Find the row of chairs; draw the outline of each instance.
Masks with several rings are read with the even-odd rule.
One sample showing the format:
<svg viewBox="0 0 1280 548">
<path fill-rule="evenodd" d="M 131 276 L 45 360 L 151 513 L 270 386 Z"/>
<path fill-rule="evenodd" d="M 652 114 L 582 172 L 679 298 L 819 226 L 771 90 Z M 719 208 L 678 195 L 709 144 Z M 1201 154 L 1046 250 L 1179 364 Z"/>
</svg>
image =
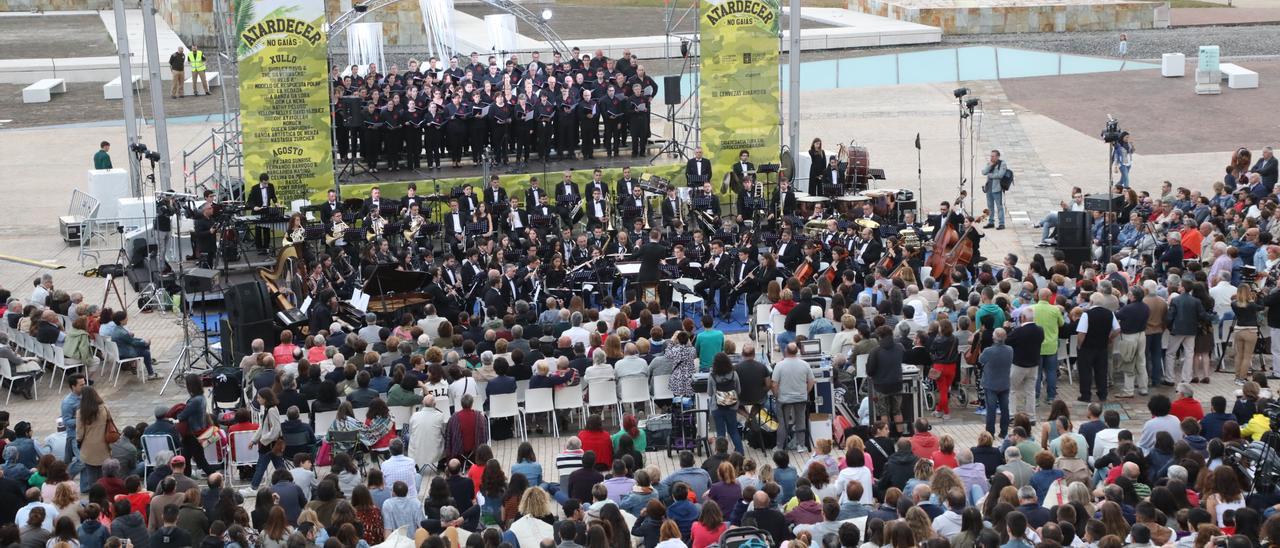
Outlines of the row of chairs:
<svg viewBox="0 0 1280 548">
<path fill-rule="evenodd" d="M 113 386 L 118 386 L 120 372 L 125 364 L 133 364 L 140 380 L 145 383 L 144 359 L 140 357 L 121 358 L 118 345 L 107 337 L 98 336 L 91 341 L 94 354 L 90 364 L 66 356 L 63 347 L 53 344 L 41 343 L 29 334 L 9 327 L 7 323 L 0 322 L 0 331 L 7 334 L 12 348 L 18 355 L 31 359 L 50 369 L 49 387 L 60 393 L 68 375 L 76 371 L 87 372 L 88 367 L 103 364 L 105 370 L 113 380 Z M 10 383 L 6 400 L 7 405 L 12 394 L 13 383 L 25 377 L 14 373 L 7 365 L 0 372 L 0 378 Z"/>
</svg>

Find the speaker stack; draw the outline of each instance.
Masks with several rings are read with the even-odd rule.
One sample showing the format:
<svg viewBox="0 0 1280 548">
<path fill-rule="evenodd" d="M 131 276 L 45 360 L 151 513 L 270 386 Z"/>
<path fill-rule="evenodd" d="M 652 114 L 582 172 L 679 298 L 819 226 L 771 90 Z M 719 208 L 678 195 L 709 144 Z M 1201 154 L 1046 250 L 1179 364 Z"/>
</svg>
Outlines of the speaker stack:
<svg viewBox="0 0 1280 548">
<path fill-rule="evenodd" d="M 1091 214 L 1085 211 L 1063 211 L 1058 213 L 1058 242 L 1057 247 L 1065 253 L 1067 262 L 1075 268 L 1092 259 L 1091 246 Z"/>
<path fill-rule="evenodd" d="M 270 302 L 270 295 L 264 283 L 260 281 L 255 281 L 237 284 L 224 289 L 224 301 L 228 315 L 219 328 L 223 329 L 221 338 L 224 356 L 231 358 L 230 364 L 238 363 L 250 350 L 250 343 L 255 339 L 263 339 L 268 349 L 278 344 L 278 334 Z"/>
</svg>

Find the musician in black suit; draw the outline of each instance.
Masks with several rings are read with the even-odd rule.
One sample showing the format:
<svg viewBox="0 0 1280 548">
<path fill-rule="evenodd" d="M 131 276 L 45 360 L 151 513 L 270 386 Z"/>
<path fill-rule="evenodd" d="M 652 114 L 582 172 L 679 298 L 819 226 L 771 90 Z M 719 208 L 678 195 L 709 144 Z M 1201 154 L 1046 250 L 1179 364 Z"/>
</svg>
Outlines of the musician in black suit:
<svg viewBox="0 0 1280 548">
<path fill-rule="evenodd" d="M 600 190 L 596 189 L 592 191 L 591 199 L 585 204 L 587 219 L 587 228 L 593 229 L 607 225 L 608 208 L 607 203 L 601 196 Z"/>
<path fill-rule="evenodd" d="M 371 211 L 377 210 L 381 210 L 384 204 L 390 203 L 381 199 L 380 187 L 374 186 L 370 192 L 370 198 L 366 200 L 360 213 L 360 217 L 368 217 Z"/>
<path fill-rule="evenodd" d="M 710 212 L 714 217 L 715 222 L 718 223 L 720 219 L 721 209 L 720 203 L 712 190 L 712 184 L 709 180 L 702 183 L 701 189 L 695 189 L 691 194 L 691 198 L 695 203 L 695 210 Z"/>
<path fill-rule="evenodd" d="M 711 180 L 712 172 L 712 166 L 710 160 L 703 157 L 703 148 L 697 147 L 694 152 L 694 157 L 687 161 L 686 170 L 686 178 L 690 187 L 696 187 L 701 186 L 700 182 Z"/>
<path fill-rule="evenodd" d="M 460 210 L 458 199 L 454 198 L 449 201 L 450 210 L 444 217 L 442 230 L 448 235 L 447 239 L 453 254 L 456 257 L 461 257 L 466 242 L 465 233 L 466 227 L 469 221 L 469 217 Z"/>
<path fill-rule="evenodd" d="M 211 268 L 216 254 L 216 224 L 213 219 L 213 205 L 205 204 L 201 211 L 201 215 L 194 220 L 194 227 L 191 235 L 193 251 L 200 266 L 204 268 Z"/>
<path fill-rule="evenodd" d="M 931 238 L 935 238 L 942 234 L 944 221 L 949 224 L 959 233 L 964 222 L 964 216 L 958 212 L 953 210 L 949 202 L 944 201 L 939 204 L 939 213 L 935 215 L 930 215 L 924 224 L 932 229 Z"/>
<path fill-rule="evenodd" d="M 750 155 L 748 150 L 742 149 L 739 154 L 739 161 L 733 164 L 730 176 L 730 188 L 737 193 L 742 193 L 742 181 L 751 173 L 755 171 L 755 165 L 749 161 Z M 722 189 L 723 194 L 726 189 Z"/>
<path fill-rule="evenodd" d="M 475 210 L 479 202 L 479 197 L 474 194 L 473 188 L 469 183 L 462 186 L 462 192 L 458 196 L 459 206 L 462 212 L 468 215 Z"/>
<path fill-rule="evenodd" d="M 500 316 L 505 313 L 508 304 L 502 289 L 503 281 L 503 277 L 499 276 L 491 281 L 483 294 L 483 301 L 486 314 L 496 313 Z"/>
<path fill-rule="evenodd" d="M 629 226 L 636 225 L 635 220 L 643 220 L 642 216 L 645 212 L 647 198 L 644 196 L 644 192 L 638 187 L 634 187 L 631 194 L 625 195 L 619 195 L 619 200 L 618 207 L 623 219 L 624 226 Z"/>
<path fill-rule="evenodd" d="M 719 292 L 719 316 L 727 320 L 732 309 L 732 303 L 730 297 L 732 286 L 729 282 L 732 273 L 734 260 L 725 253 L 723 242 L 719 240 L 712 240 L 710 247 L 710 256 L 703 258 L 702 265 L 703 279 L 693 288 L 704 300 L 704 314 L 714 310 L 712 306 L 715 302 L 715 296 Z"/>
<path fill-rule="evenodd" d="M 563 201 L 569 197 L 575 197 L 579 200 L 582 195 L 577 185 L 572 179 L 572 170 L 564 170 L 562 181 L 556 185 L 555 192 L 556 204 L 559 212 L 567 223 L 572 224 L 577 220 L 569 218 L 575 200 L 571 200 L 567 203 Z"/>
<path fill-rule="evenodd" d="M 859 246 L 856 250 L 852 250 L 855 255 L 855 260 L 863 266 L 863 273 L 867 272 L 878 263 L 884 254 L 884 245 L 876 235 L 874 230 L 870 228 L 864 228 L 861 233 L 859 239 Z"/>
<path fill-rule="evenodd" d="M 538 206 L 541 202 L 540 198 L 547 195 L 546 191 L 540 188 L 539 180 L 537 176 L 530 177 L 529 186 L 525 192 L 525 208 L 530 210 Z"/>
<path fill-rule="evenodd" d="M 246 197 L 246 203 L 253 214 L 258 215 L 263 215 L 263 210 L 268 207 L 274 207 L 278 205 L 276 193 L 274 186 L 270 181 L 268 173 L 261 173 L 258 183 L 251 188 Z M 265 226 L 254 226 L 254 235 L 255 247 L 260 251 L 264 251 L 271 246 L 271 229 Z"/>
<path fill-rule="evenodd" d="M 584 195 L 592 196 L 594 191 L 599 191 L 600 197 L 607 200 L 609 198 L 610 192 L 607 183 L 602 180 L 602 172 L 600 168 L 595 168 L 592 175 L 593 179 L 587 183 L 583 190 Z M 619 194 L 619 199 L 626 195 Z"/>
<path fill-rule="evenodd" d="M 485 203 L 489 205 L 490 212 L 503 212 L 508 203 L 508 195 L 506 191 L 500 184 L 500 178 L 496 175 L 491 175 L 488 186 L 483 190 L 483 198 Z"/>
<path fill-rule="evenodd" d="M 400 199 L 400 209 L 401 215 L 407 215 L 410 209 L 412 204 L 418 204 L 420 209 L 425 209 L 425 201 L 422 197 L 417 195 L 417 184 L 411 181 L 406 188 L 406 195 Z"/>
<path fill-rule="evenodd" d="M 790 230 L 783 230 L 778 241 L 778 248 L 776 254 L 779 263 L 783 266 L 791 270 L 795 269 L 800 261 L 802 253 L 801 245 L 792 240 L 792 235 Z"/>
<path fill-rule="evenodd" d="M 519 269 L 514 265 L 507 265 L 504 274 L 500 279 L 502 296 L 506 304 L 510 304 L 527 298 L 529 284 L 528 282 L 529 272 L 521 274 Z M 503 311 L 507 310 L 504 305 Z"/>
<path fill-rule="evenodd" d="M 342 204 L 338 199 L 336 190 L 330 189 L 327 193 L 327 201 L 320 206 L 320 218 L 326 225 L 329 225 L 334 213 L 342 210 Z"/>
<path fill-rule="evenodd" d="M 682 205 L 678 196 L 677 190 L 673 187 L 667 189 L 666 195 L 663 199 L 661 207 L 661 211 L 662 221 L 664 225 L 674 227 L 676 220 L 683 218 L 683 212 L 679 209 Z"/>
<path fill-rule="evenodd" d="M 624 166 L 622 176 L 616 183 L 616 190 L 617 196 L 622 197 L 628 196 L 632 194 L 632 189 L 638 185 L 638 181 L 632 178 L 630 166 Z"/>
<path fill-rule="evenodd" d="M 842 194 L 842 189 L 845 182 L 845 174 L 839 169 L 837 157 L 830 158 L 826 167 L 822 172 L 817 181 L 815 181 L 816 185 L 811 184 L 810 190 L 815 195 L 819 195 L 833 198 Z"/>
<path fill-rule="evenodd" d="M 316 334 L 322 330 L 328 330 L 333 322 L 333 311 L 337 309 L 338 303 L 336 294 L 331 290 L 325 290 L 319 297 L 308 312 L 308 319 L 309 331 Z"/>
<path fill-rule="evenodd" d="M 730 285 L 729 308 L 730 312 L 739 297 L 745 296 L 749 314 L 761 292 L 760 276 L 761 272 L 757 268 L 760 264 L 753 258 L 753 249 L 745 247 L 738 247 L 737 262 L 733 266 L 729 279 Z"/>
<path fill-rule="evenodd" d="M 663 277 L 660 264 L 671 255 L 671 249 L 661 241 L 661 230 L 654 229 L 649 231 L 647 241 L 639 245 L 633 254 L 632 259 L 640 262 L 640 269 L 637 276 L 637 282 L 641 284 L 655 284 Z"/>
</svg>

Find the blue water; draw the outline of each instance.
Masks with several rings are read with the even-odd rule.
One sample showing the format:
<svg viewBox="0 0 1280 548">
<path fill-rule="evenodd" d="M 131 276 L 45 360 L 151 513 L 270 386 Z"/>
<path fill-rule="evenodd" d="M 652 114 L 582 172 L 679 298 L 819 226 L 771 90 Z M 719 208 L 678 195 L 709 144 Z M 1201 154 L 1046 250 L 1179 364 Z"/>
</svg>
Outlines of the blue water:
<svg viewBox="0 0 1280 548">
<path fill-rule="evenodd" d="M 803 62 L 800 70 L 802 91 L 812 91 L 905 84 L 936 83 L 1108 72 L 1157 69 L 1156 64 L 1115 59 L 991 46 L 973 46 L 957 48 L 943 48 L 903 53 L 853 57 L 843 59 Z M 687 74 L 681 81 L 682 97 L 688 97 L 692 87 L 691 79 Z M 779 76 L 784 85 L 788 78 L 787 64 L 779 66 Z"/>
</svg>

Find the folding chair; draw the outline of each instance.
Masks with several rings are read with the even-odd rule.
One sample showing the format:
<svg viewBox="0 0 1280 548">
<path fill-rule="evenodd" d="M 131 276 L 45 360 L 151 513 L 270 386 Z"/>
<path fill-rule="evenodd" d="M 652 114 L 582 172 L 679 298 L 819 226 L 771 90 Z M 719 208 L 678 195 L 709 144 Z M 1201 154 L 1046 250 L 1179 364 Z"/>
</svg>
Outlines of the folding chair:
<svg viewBox="0 0 1280 548">
<path fill-rule="evenodd" d="M 530 382 L 527 378 L 526 380 L 520 380 L 516 381 L 517 387 L 517 398 L 519 402 L 524 403 Z"/>
<path fill-rule="evenodd" d="M 620 417 L 620 407 L 617 389 L 617 381 L 613 380 L 605 380 L 603 381 L 595 381 L 588 385 L 586 392 L 587 397 L 583 405 L 584 411 L 584 415 L 589 414 L 592 408 L 601 407 L 612 407 L 615 411 L 615 418 Z"/>
<path fill-rule="evenodd" d="M 491 431 L 493 419 L 510 418 L 514 419 L 516 428 L 519 432 L 522 441 L 527 440 L 527 436 L 525 432 L 523 419 L 519 405 L 517 394 L 515 392 L 506 394 L 497 394 L 489 398 L 489 410 L 487 414 L 487 418 Z"/>
<path fill-rule="evenodd" d="M 619 389 L 620 395 L 619 404 L 623 405 L 630 404 L 632 414 L 635 414 L 635 404 L 640 403 L 646 403 L 646 411 L 649 415 L 653 414 L 649 388 L 649 379 L 641 375 L 636 375 L 623 378 L 620 380 Z"/>
<path fill-rule="evenodd" d="M 49 344 L 50 348 L 51 358 L 48 362 L 52 364 L 53 371 L 50 375 L 50 388 L 53 388 L 56 379 L 59 373 L 61 373 L 61 378 L 64 382 L 69 370 L 84 369 L 87 375 L 88 368 L 86 364 L 74 359 L 66 358 L 63 347 Z M 63 382 L 58 383 L 57 393 L 60 394 Z"/>
<path fill-rule="evenodd" d="M 666 400 L 670 400 L 674 398 L 669 386 L 671 375 L 656 375 L 650 378 L 652 389 L 651 393 L 653 401 Z"/>
<path fill-rule="evenodd" d="M 8 407 L 15 383 L 30 378 L 35 377 L 36 373 L 16 374 L 8 360 L 0 360 L 0 381 L 7 381 L 9 386 L 5 402 Z M 33 394 L 38 400 L 38 383 L 33 378 L 32 383 Z"/>
<path fill-rule="evenodd" d="M 116 364 L 115 376 L 113 380 L 113 387 L 118 385 L 119 377 L 125 363 L 134 363 L 135 370 L 140 377 L 145 377 L 144 371 L 145 361 L 142 357 L 122 358 L 119 353 L 118 345 L 113 341 L 108 339 L 103 341 L 104 347 L 110 357 Z"/>
<path fill-rule="evenodd" d="M 583 386 L 580 384 L 572 386 L 565 386 L 554 392 L 554 407 L 556 411 L 561 411 L 582 410 L 584 401 L 583 394 Z M 580 423 L 582 422 L 580 417 Z"/>
<path fill-rule="evenodd" d="M 361 407 L 359 408 L 353 408 L 353 417 L 357 420 L 362 424 L 367 420 L 368 407 Z"/>
<path fill-rule="evenodd" d="M 526 417 L 531 414 L 547 413 L 549 416 L 553 435 L 559 437 L 558 424 L 555 412 L 555 392 L 554 388 L 546 387 L 548 388 L 530 389 L 525 394 L 525 399 L 522 411 Z"/>
<path fill-rule="evenodd" d="M 238 475 L 233 473 L 239 466 L 256 466 L 260 455 L 259 447 L 250 448 L 250 444 L 258 431 L 254 430 L 249 430 L 230 432 L 228 444 L 230 454 L 226 461 L 225 478 L 230 484 L 234 484 L 234 478 Z"/>
<path fill-rule="evenodd" d="M 835 353 L 832 348 L 833 341 L 837 333 L 824 333 L 816 336 L 816 337 L 820 344 L 821 352 L 826 355 L 834 355 Z"/>
<path fill-rule="evenodd" d="M 797 337 L 802 336 L 808 338 L 811 324 L 796 324 L 796 333 Z"/>
<path fill-rule="evenodd" d="M 402 429 L 407 426 L 411 417 L 416 410 L 418 406 L 390 406 L 389 409 L 391 418 L 396 426 Z"/>
<path fill-rule="evenodd" d="M 312 427 L 316 437 L 323 439 L 327 433 L 335 418 L 336 420 L 337 410 L 313 413 Z"/>
<path fill-rule="evenodd" d="M 152 469 L 162 464 L 168 464 L 158 461 L 160 453 L 164 451 L 168 451 L 175 455 L 179 453 L 178 449 L 172 437 L 164 434 L 143 435 L 141 438 L 142 442 L 142 454 L 144 461 L 144 476 L 148 469 Z"/>
</svg>

